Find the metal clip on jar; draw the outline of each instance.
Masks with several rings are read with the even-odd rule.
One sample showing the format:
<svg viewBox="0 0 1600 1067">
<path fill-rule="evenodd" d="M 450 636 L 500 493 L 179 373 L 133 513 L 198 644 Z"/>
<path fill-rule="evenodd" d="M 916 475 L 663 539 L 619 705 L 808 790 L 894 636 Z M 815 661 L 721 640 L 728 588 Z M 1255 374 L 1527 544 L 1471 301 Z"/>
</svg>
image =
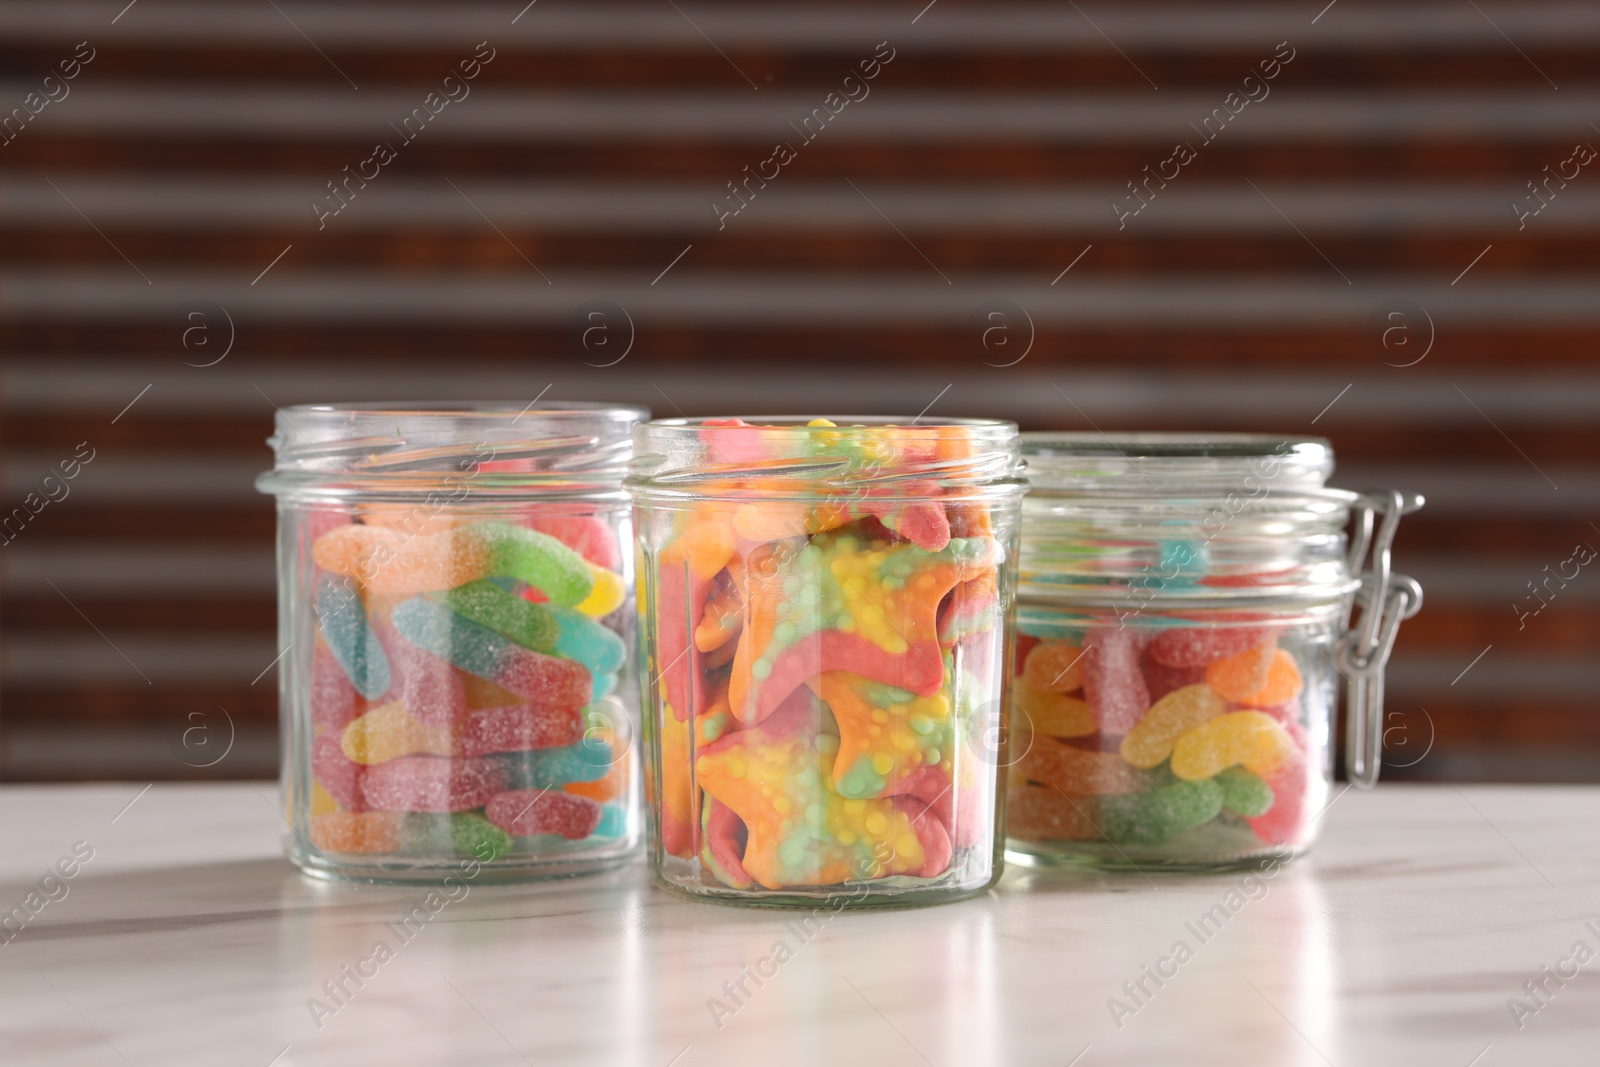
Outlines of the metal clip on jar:
<svg viewBox="0 0 1600 1067">
<path fill-rule="evenodd" d="M 502 880 L 587 873 L 623 861 L 643 839 L 637 796 L 637 717 L 629 512 L 622 486 L 632 427 L 649 413 L 628 406 L 487 404 L 315 405 L 280 410 L 274 438 L 277 466 L 256 484 L 278 498 L 282 776 L 287 856 L 310 875 L 379 881 Z"/>
<path fill-rule="evenodd" d="M 983 891 L 1001 871 L 997 804 L 1003 748 L 997 744 L 1006 671 L 1017 507 L 1022 494 L 1015 424 L 974 420 L 925 421 L 851 417 L 839 420 L 660 420 L 639 426 L 631 477 L 642 575 L 652 865 L 662 886 L 688 895 L 743 903 L 846 906 L 937 903 Z"/>
<path fill-rule="evenodd" d="M 1009 859 L 1028 866 L 1212 868 L 1294 855 L 1311 845 L 1330 794 L 1337 674 L 1349 679 L 1347 767 L 1352 783 L 1370 787 L 1378 775 L 1384 672 L 1399 624 L 1422 606 L 1419 584 L 1390 570 L 1390 546 L 1401 515 L 1421 507 L 1421 497 L 1389 489 L 1360 494 L 1324 487 L 1334 461 L 1326 440 L 1242 435 L 1023 434 L 1030 489 L 1023 510 L 1007 827 Z"/>
</svg>

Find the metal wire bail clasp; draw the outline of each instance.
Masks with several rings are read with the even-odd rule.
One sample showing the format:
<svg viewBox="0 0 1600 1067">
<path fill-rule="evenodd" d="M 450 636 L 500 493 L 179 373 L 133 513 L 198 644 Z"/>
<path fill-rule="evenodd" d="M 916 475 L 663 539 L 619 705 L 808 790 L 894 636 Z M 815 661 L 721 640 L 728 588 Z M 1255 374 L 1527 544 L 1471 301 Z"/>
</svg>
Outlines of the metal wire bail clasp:
<svg viewBox="0 0 1600 1067">
<path fill-rule="evenodd" d="M 1335 651 L 1336 662 L 1347 679 L 1347 727 L 1345 765 L 1349 782 L 1368 789 L 1378 780 L 1381 757 L 1384 687 L 1384 674 L 1401 622 L 1420 611 L 1423 596 L 1420 584 L 1411 578 L 1391 571 L 1391 547 L 1401 516 L 1419 509 L 1425 502 L 1420 494 L 1385 489 L 1369 491 L 1358 498 L 1348 560 L 1351 574 L 1359 577 L 1360 584 L 1346 613 L 1343 635 Z M 1374 533 L 1374 518 L 1379 512 L 1383 518 Z M 1351 620 L 1357 606 L 1360 617 Z"/>
</svg>

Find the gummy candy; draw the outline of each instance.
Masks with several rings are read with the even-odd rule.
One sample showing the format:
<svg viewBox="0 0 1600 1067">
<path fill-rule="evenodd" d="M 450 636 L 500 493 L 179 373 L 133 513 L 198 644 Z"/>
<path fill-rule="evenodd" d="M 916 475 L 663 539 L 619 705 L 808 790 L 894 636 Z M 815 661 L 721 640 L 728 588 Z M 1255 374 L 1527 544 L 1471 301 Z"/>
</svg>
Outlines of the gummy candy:
<svg viewBox="0 0 1600 1067">
<path fill-rule="evenodd" d="M 1273 807 L 1275 793 L 1265 781 L 1240 767 L 1232 767 L 1221 772 L 1214 778 L 1223 793 L 1222 805 L 1224 809 L 1249 817 L 1259 817 Z"/>
<path fill-rule="evenodd" d="M 426 726 L 449 727 L 459 721 L 467 706 L 465 688 L 460 678 L 444 660 L 404 641 L 395 641 L 393 645 L 395 669 L 400 675 L 399 691 L 401 702 L 415 719 Z"/>
<path fill-rule="evenodd" d="M 581 664 L 535 652 L 513 643 L 493 631 L 458 615 L 445 605 L 423 597 L 414 597 L 394 608 L 393 623 L 402 636 L 422 648 L 450 661 L 454 666 L 485 679 L 541 705 L 556 708 L 577 708 L 593 696 L 590 674 Z"/>
<path fill-rule="evenodd" d="M 322 852 L 343 853 L 382 853 L 400 851 L 404 838 L 404 815 L 397 812 L 380 811 L 366 812 L 338 811 L 313 816 L 310 821 L 309 837 L 313 845 Z"/>
<path fill-rule="evenodd" d="M 1033 688 L 1046 692 L 1064 694 L 1071 693 L 1081 688 L 1083 683 L 1082 660 L 1083 652 L 1077 645 L 1054 642 L 1039 642 L 1027 653 L 1022 675 Z"/>
<path fill-rule="evenodd" d="M 601 805 L 591 800 L 557 790 L 537 789 L 523 789 L 500 792 L 487 802 L 485 813 L 489 822 L 511 835 L 521 837 L 543 834 L 553 834 L 570 839 L 580 839 L 595 833 L 602 814 Z"/>
<path fill-rule="evenodd" d="M 361 792 L 360 780 L 364 767 L 346 755 L 336 734 L 324 733 L 312 742 L 312 772 L 316 781 L 340 806 L 349 811 L 361 811 L 365 809 L 365 802 Z"/>
<path fill-rule="evenodd" d="M 1189 685 L 1167 694 L 1153 704 L 1142 719 L 1123 739 L 1120 746 L 1121 755 L 1130 765 L 1146 769 L 1153 768 L 1167 760 L 1178 737 L 1228 710 L 1227 702 L 1206 685 Z"/>
<path fill-rule="evenodd" d="M 538 789 L 562 787 L 576 783 L 592 783 L 605 778 L 616 758 L 608 745 L 601 742 L 581 742 L 558 747 L 501 753 L 492 757 L 505 769 L 509 789 Z"/>
<path fill-rule="evenodd" d="M 1242 711 L 1222 714 L 1178 737 L 1173 746 L 1171 761 L 1171 771 L 1180 778 L 1191 781 L 1210 778 L 1227 768 L 1238 765 L 1259 776 L 1268 776 L 1277 771 L 1295 750 L 1294 743 L 1277 719 L 1258 711 Z"/>
<path fill-rule="evenodd" d="M 1205 666 L 1205 682 L 1223 698 L 1234 701 L 1241 701 L 1265 688 L 1278 650 L 1274 642 L 1268 642 L 1240 653 L 1217 660 Z"/>
<path fill-rule="evenodd" d="M 359 764 L 375 764 L 414 754 L 451 755 L 455 747 L 451 730 L 447 727 L 426 726 L 410 714 L 403 703 L 393 702 L 373 708 L 350 722 L 343 732 L 341 746 L 345 757 Z"/>
<path fill-rule="evenodd" d="M 1045 840 L 1087 840 L 1099 835 L 1093 820 L 1094 799 L 1087 797 L 1069 797 L 1054 788 L 1024 784 L 1009 788 L 1007 818 L 1008 833 L 1022 839 Z"/>
<path fill-rule="evenodd" d="M 555 607 L 550 611 L 560 631 L 552 649 L 556 654 L 582 664 L 595 676 L 614 674 L 623 666 L 626 658 L 626 647 L 622 638 L 614 632 L 575 609 Z"/>
<path fill-rule="evenodd" d="M 1099 828 L 1107 840 L 1117 844 L 1153 845 L 1162 843 L 1179 834 L 1210 821 L 1222 811 L 1223 789 L 1212 779 L 1180 781 L 1139 794 L 1100 797 L 1098 807 Z"/>
<path fill-rule="evenodd" d="M 1126 734 L 1138 721 L 1150 704 L 1148 690 L 1139 669 L 1140 638 L 1132 628 L 1106 628 L 1092 631 L 1085 639 L 1082 672 L 1084 694 L 1102 732 L 1113 735 Z"/>
<path fill-rule="evenodd" d="M 1017 724 L 1019 728 L 1031 727 L 1033 732 L 1060 738 L 1085 736 L 1097 732 L 1098 725 L 1087 701 L 1036 688 L 1025 676 L 1020 676 L 1013 681 L 1013 705 L 1025 718 Z"/>
<path fill-rule="evenodd" d="M 390 688 L 390 669 L 386 654 L 368 622 L 364 606 L 357 594 L 335 578 L 324 575 L 318 582 L 316 609 L 324 639 L 330 652 L 359 694 L 371 701 L 382 697 Z M 356 527 L 343 527 L 335 532 Z"/>
<path fill-rule="evenodd" d="M 406 851 L 433 855 L 454 853 L 474 857 L 481 862 L 489 862 L 505 855 L 511 850 L 513 843 L 510 836 L 487 820 L 482 814 L 474 811 L 450 814 L 436 813 L 410 813 L 405 816 L 402 848 Z"/>
<path fill-rule="evenodd" d="M 1303 688 L 1303 681 L 1292 656 L 1280 649 L 1276 653 L 1272 660 L 1263 683 L 1259 688 L 1240 696 L 1231 698 L 1242 704 L 1253 707 L 1268 708 L 1285 704 L 1297 696 Z"/>
<path fill-rule="evenodd" d="M 310 683 L 310 704 L 312 723 L 334 729 L 342 729 L 357 713 L 358 695 L 348 676 L 324 643 L 318 640 L 313 649 Z"/>
<path fill-rule="evenodd" d="M 1031 781 L 1058 789 L 1069 795 L 1092 796 L 1123 794 L 1137 792 L 1146 786 L 1145 776 L 1116 754 L 1085 749 L 1040 737 L 1016 766 Z"/>
<path fill-rule="evenodd" d="M 550 610 L 542 605 L 529 602 L 489 580 L 481 580 L 441 593 L 430 594 L 430 598 L 446 605 L 458 615 L 493 631 L 509 641 L 539 652 L 549 652 L 555 645 L 561 630 Z"/>
<path fill-rule="evenodd" d="M 1164 630 L 1153 638 L 1147 651 L 1151 658 L 1161 664 L 1173 667 L 1202 667 L 1215 661 L 1259 647 L 1270 639 L 1270 631 L 1263 627 L 1241 626 L 1219 627 L 1183 627 Z"/>
<path fill-rule="evenodd" d="M 505 771 L 493 761 L 477 759 L 445 759 L 428 756 L 405 756 L 367 767 L 361 781 L 365 801 L 373 810 L 396 812 L 463 812 L 482 807 L 505 786 Z"/>
<path fill-rule="evenodd" d="M 461 730 L 459 745 L 460 754 L 471 757 L 496 752 L 511 752 L 559 747 L 577 744 L 582 740 L 584 731 L 583 717 L 577 708 L 544 708 L 533 705 L 511 705 L 474 711 L 468 715 Z"/>
</svg>

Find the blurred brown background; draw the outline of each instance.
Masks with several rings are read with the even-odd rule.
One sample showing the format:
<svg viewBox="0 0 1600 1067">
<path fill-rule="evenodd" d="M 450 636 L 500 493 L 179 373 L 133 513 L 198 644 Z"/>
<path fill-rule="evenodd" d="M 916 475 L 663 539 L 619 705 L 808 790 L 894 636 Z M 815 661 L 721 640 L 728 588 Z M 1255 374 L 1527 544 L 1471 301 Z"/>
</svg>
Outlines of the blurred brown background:
<svg viewBox="0 0 1600 1067">
<path fill-rule="evenodd" d="M 268 775 L 276 768 L 272 507 L 252 489 L 276 406 L 313 400 L 495 398 L 618 399 L 670 414 L 807 411 L 1004 415 L 1032 428 L 1245 429 L 1327 434 L 1337 446 L 1340 485 L 1394 484 L 1427 493 L 1430 505 L 1401 528 L 1397 565 L 1425 583 L 1427 607 L 1404 629 L 1390 674 L 1392 778 L 1600 780 L 1600 573 L 1552 580 L 1580 543 L 1598 545 L 1600 167 L 1579 146 L 1600 144 L 1600 6 L 1559 2 L 1029 3 L 536 0 L 485 3 L 0 1 L 0 381 L 6 529 L 0 536 L 0 776 L 10 780 Z M 212 768 L 173 746 L 196 723 L 235 743 Z M 767 164 L 781 141 L 795 158 Z"/>
</svg>

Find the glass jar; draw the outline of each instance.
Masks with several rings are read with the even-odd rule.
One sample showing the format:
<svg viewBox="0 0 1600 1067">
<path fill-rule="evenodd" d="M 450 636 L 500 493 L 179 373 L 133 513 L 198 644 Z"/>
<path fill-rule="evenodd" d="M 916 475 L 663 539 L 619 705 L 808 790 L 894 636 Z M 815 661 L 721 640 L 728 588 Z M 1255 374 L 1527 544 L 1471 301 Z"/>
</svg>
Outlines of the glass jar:
<svg viewBox="0 0 1600 1067">
<path fill-rule="evenodd" d="M 1375 782 L 1382 720 L 1382 674 L 1399 622 L 1421 608 L 1418 583 L 1389 571 L 1390 546 L 1400 515 L 1421 506 L 1421 497 L 1389 490 L 1359 494 L 1324 487 L 1334 459 L 1326 440 L 1248 435 L 1033 433 L 1022 435 L 1030 487 L 1023 511 L 1008 797 L 1008 858 L 1027 866 L 1215 868 L 1295 855 L 1314 841 L 1332 783 L 1332 732 L 1341 670 L 1350 680 L 1347 769 L 1357 785 Z"/>
<path fill-rule="evenodd" d="M 622 485 L 634 424 L 649 415 L 644 409 L 586 404 L 497 403 L 308 405 L 277 412 L 275 469 L 258 478 L 258 489 L 277 496 L 283 797 L 288 857 L 310 875 L 377 881 L 436 881 L 450 875 L 499 880 L 588 873 L 624 860 L 643 840 L 637 793 L 637 695 L 630 516 Z"/>
<path fill-rule="evenodd" d="M 996 808 L 1003 760 L 994 735 L 1003 716 L 1016 519 L 1021 493 L 1016 426 L 1003 421 L 853 418 L 658 420 L 637 427 L 631 476 L 640 560 L 652 866 L 661 885 L 691 896 L 746 903 L 843 906 L 934 903 L 974 894 L 994 883 L 1002 867 Z"/>
</svg>

